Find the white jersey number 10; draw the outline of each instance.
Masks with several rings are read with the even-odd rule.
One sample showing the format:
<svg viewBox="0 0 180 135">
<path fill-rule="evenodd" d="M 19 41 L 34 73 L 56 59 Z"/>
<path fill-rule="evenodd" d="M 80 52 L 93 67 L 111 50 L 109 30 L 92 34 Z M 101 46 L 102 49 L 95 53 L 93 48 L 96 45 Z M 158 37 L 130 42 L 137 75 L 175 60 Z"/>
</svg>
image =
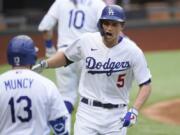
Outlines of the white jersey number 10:
<svg viewBox="0 0 180 135">
<path fill-rule="evenodd" d="M 81 10 L 72 10 L 68 13 L 70 13 L 69 24 L 69 29 L 71 27 L 75 27 L 77 29 L 81 29 L 83 27 L 85 18 L 85 13 Z"/>
</svg>

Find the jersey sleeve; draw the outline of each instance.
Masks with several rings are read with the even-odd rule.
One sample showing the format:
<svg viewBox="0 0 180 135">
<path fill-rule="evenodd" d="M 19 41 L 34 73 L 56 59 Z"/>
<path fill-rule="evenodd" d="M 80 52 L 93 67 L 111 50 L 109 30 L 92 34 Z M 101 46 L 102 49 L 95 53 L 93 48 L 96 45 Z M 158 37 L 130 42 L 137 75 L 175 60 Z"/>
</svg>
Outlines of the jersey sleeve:
<svg viewBox="0 0 180 135">
<path fill-rule="evenodd" d="M 48 123 L 49 125 L 52 129 L 54 134 L 57 135 L 64 135 L 68 134 L 66 122 L 69 114 L 64 102 L 64 101 L 55 84 L 51 81 L 45 83 L 48 87 L 47 86 L 48 100 L 48 106 L 47 111 Z"/>
<path fill-rule="evenodd" d="M 61 6 L 59 0 L 56 0 L 52 5 L 48 11 L 48 13 L 47 14 L 52 16 L 57 19 L 59 19 L 59 15 Z"/>
<path fill-rule="evenodd" d="M 56 88 L 55 84 L 52 84 L 51 88 L 50 86 L 51 92 L 49 92 L 49 112 L 48 121 L 51 121 L 56 119 L 67 115 L 68 113 L 68 112 L 65 105 L 64 101 L 61 95 L 58 91 L 57 86 Z"/>
<path fill-rule="evenodd" d="M 57 14 L 59 13 L 58 10 L 58 3 L 56 0 L 49 9 L 47 13 L 43 18 L 38 27 L 38 30 L 41 31 L 47 31 L 52 30 L 55 25 L 56 25 L 58 18 L 59 15 Z"/>
<path fill-rule="evenodd" d="M 135 79 L 139 85 L 143 84 L 144 83 L 151 79 L 151 74 L 146 61 L 145 57 L 143 53 L 139 48 L 137 51 L 139 53 L 135 53 L 133 56 L 133 71 L 135 78 Z"/>
<path fill-rule="evenodd" d="M 55 25 L 57 22 L 57 20 L 53 17 L 47 14 L 47 16 L 46 14 L 40 23 L 38 27 L 38 31 L 48 31 L 52 30 Z"/>
<path fill-rule="evenodd" d="M 105 2 L 103 1 L 102 0 L 98 1 L 99 2 L 98 4 L 96 3 L 96 10 L 95 10 L 96 12 L 95 15 L 96 15 L 96 19 L 98 23 L 99 18 L 101 17 L 102 11 L 104 7 L 106 6 Z M 97 2 L 97 1 L 96 2 Z"/>
<path fill-rule="evenodd" d="M 103 9 L 106 5 L 104 1 L 102 0 L 97 0 L 99 1 L 95 1 L 95 5 L 94 8 L 96 8 L 92 11 L 94 11 L 94 15 L 96 16 L 96 21 L 98 24 L 99 19 L 101 16 L 102 11 Z"/>
<path fill-rule="evenodd" d="M 81 53 L 82 48 L 81 45 L 82 47 L 81 42 L 81 38 L 79 38 L 73 42 L 72 43 L 65 51 L 64 54 L 65 52 L 65 56 L 69 59 L 67 60 L 74 61 L 80 61 L 82 58 L 82 51 Z"/>
</svg>

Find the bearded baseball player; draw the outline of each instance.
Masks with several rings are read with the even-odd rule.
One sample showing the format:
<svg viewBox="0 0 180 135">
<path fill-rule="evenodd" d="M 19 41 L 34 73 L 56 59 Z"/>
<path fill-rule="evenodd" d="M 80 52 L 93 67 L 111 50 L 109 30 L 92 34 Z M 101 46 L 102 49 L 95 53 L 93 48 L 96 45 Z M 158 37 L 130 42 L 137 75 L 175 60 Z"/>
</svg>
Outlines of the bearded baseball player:
<svg viewBox="0 0 180 135">
<path fill-rule="evenodd" d="M 84 33 L 89 32 L 97 32 L 98 30 L 97 23 L 100 16 L 103 8 L 105 7 L 105 3 L 101 0 L 56 0 L 50 8 L 48 12 L 44 17 L 39 26 L 38 30 L 42 32 L 44 36 L 45 40 L 46 52 L 46 56 L 48 57 L 52 56 L 54 48 L 53 46 L 52 37 L 52 31 L 56 24 L 57 22 L 58 26 L 58 36 L 57 45 L 58 51 L 64 51 L 69 46 L 71 42 L 78 38 L 78 37 Z M 67 107 L 70 113 L 72 113 L 74 104 L 76 103 L 77 97 L 77 92 L 79 81 L 80 74 L 81 70 L 81 64 L 79 63 L 75 63 L 65 68 L 63 67 L 56 69 L 56 78 L 59 90 L 63 97 L 65 101 Z M 70 133 L 71 125 L 71 114 L 69 117 L 69 121 L 68 128 Z"/>
<path fill-rule="evenodd" d="M 126 135 L 127 128 L 135 124 L 137 120 L 139 110 L 148 98 L 151 91 L 151 75 L 144 55 L 141 49 L 133 41 L 122 34 L 126 18 L 123 8 L 116 5 L 109 5 L 104 8 L 98 23 L 99 29 L 100 32 L 94 33 L 89 33 L 85 34 L 79 38 L 64 52 L 59 52 L 49 59 L 41 62 L 33 67 L 34 70 L 38 70 L 46 68 L 52 68 L 66 65 L 66 66 L 74 61 L 83 61 L 83 66 L 81 75 L 79 88 L 80 98 L 79 105 L 77 110 L 74 131 L 74 135 Z M 136 99 L 133 104 L 134 105 L 128 109 L 129 95 L 134 78 L 139 86 L 139 91 Z"/>
<path fill-rule="evenodd" d="M 59 93 L 57 88 L 53 82 L 46 78 L 30 70 L 30 69 L 35 63 L 37 56 L 34 43 L 32 39 L 28 36 L 24 35 L 20 35 L 13 38 L 10 42 L 8 46 L 7 53 L 7 58 L 9 63 L 12 67 L 12 70 L 6 72 L 0 75 L 0 134 L 3 135 L 50 135 L 51 127 L 53 130 L 55 135 L 69 135 L 67 131 L 66 124 L 65 126 L 68 113 L 67 109 L 61 96 Z"/>
</svg>

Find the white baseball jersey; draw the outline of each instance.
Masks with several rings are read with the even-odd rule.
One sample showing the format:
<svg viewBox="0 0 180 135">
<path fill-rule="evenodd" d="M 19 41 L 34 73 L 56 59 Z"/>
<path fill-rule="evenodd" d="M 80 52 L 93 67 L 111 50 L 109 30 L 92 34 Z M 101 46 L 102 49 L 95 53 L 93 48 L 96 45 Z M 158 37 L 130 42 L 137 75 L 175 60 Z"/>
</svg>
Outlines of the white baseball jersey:
<svg viewBox="0 0 180 135">
<path fill-rule="evenodd" d="M 68 113 L 61 96 L 58 91 L 54 83 L 42 76 L 32 71 L 25 69 L 19 69 L 15 70 L 12 70 L 5 73 L 0 76 L 0 134 L 3 135 L 50 135 L 50 129 L 48 123 L 49 121 L 54 120 L 60 117 L 67 115 Z"/>
<path fill-rule="evenodd" d="M 104 103 L 121 104 L 128 104 L 129 100 L 129 92 L 132 85 L 133 78 L 135 78 L 138 84 L 143 84 L 151 78 L 151 75 L 149 70 L 143 53 L 133 41 L 126 37 L 121 37 L 118 44 L 111 48 L 107 48 L 103 42 L 102 43 L 102 38 L 99 32 L 97 33 L 89 33 L 85 34 L 80 38 L 73 43 L 65 52 L 67 58 L 72 61 L 78 61 L 83 59 L 83 67 L 81 75 L 79 90 L 80 95 L 87 98 L 100 101 Z"/>
<path fill-rule="evenodd" d="M 71 42 L 81 35 L 82 33 L 89 32 L 96 32 L 97 30 L 97 23 L 100 16 L 103 8 L 105 7 L 105 3 L 101 0 L 56 0 L 50 8 L 48 12 L 41 22 L 39 26 L 39 31 L 49 30 L 53 28 L 55 24 L 55 22 L 58 22 L 58 46 L 70 44 L 68 43 Z M 76 5 L 72 2 L 75 1 L 78 3 Z"/>
</svg>

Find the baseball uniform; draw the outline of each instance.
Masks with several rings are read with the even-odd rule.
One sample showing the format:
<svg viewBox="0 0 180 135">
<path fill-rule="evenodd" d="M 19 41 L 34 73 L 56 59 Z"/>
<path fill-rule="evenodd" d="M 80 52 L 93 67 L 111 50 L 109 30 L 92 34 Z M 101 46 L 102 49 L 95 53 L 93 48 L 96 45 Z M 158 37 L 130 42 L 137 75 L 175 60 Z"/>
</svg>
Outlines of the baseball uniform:
<svg viewBox="0 0 180 135">
<path fill-rule="evenodd" d="M 80 97 L 80 101 L 76 116 L 75 129 L 74 135 L 98 135 L 96 134 L 111 135 L 124 134 L 125 131 L 121 130 L 120 127 L 122 124 L 122 120 L 125 115 L 127 111 L 127 106 L 129 102 L 129 95 L 133 80 L 135 79 L 138 84 L 141 85 L 150 80 L 151 76 L 149 69 L 148 69 L 146 61 L 142 51 L 133 41 L 128 38 L 124 36 L 119 37 L 119 43 L 112 48 L 108 48 L 102 41 L 102 37 L 99 32 L 95 33 L 89 33 L 85 34 L 74 42 L 65 52 L 66 57 L 71 61 L 77 61 L 82 60 L 83 64 L 79 88 Z"/>
<path fill-rule="evenodd" d="M 58 128 L 60 125 L 59 121 L 65 120 L 68 113 L 63 100 L 56 87 L 54 83 L 46 78 L 30 70 L 26 69 L 16 69 L 5 72 L 0 76 L 0 134 L 3 135 L 50 135 L 50 124 L 57 135 L 64 135 L 64 127 L 61 126 L 62 129 Z"/>
</svg>

